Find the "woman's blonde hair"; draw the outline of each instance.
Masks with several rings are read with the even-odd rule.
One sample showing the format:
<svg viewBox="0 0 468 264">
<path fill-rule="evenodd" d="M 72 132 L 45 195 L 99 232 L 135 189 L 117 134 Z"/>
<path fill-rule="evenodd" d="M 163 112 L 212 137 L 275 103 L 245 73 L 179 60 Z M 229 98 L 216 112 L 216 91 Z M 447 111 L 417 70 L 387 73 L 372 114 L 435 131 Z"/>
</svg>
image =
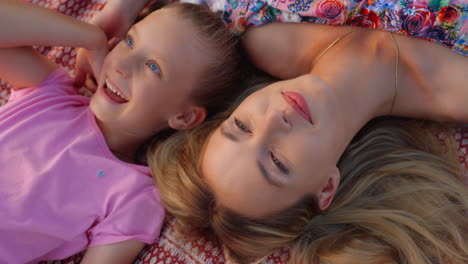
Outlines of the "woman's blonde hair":
<svg viewBox="0 0 468 264">
<path fill-rule="evenodd" d="M 289 208 L 263 219 L 254 219 L 241 216 L 219 205 L 200 173 L 200 156 L 207 137 L 229 115 L 228 111 L 189 132 L 180 132 L 168 140 L 155 146 L 149 153 L 149 163 L 152 168 L 157 186 L 168 212 L 175 217 L 178 230 L 210 236 L 214 235 L 223 245 L 229 256 L 240 263 L 254 262 L 280 247 L 289 247 L 291 251 L 291 263 L 449 263 L 467 263 L 468 191 L 459 178 L 461 174 L 452 138 L 446 128 L 439 124 L 409 120 L 386 118 L 373 121 L 360 131 L 343 155 L 339 163 L 342 180 L 333 202 L 327 212 L 318 212 L 315 200 L 311 197 L 305 197 Z M 437 133 L 443 140 L 436 138 Z"/>
</svg>

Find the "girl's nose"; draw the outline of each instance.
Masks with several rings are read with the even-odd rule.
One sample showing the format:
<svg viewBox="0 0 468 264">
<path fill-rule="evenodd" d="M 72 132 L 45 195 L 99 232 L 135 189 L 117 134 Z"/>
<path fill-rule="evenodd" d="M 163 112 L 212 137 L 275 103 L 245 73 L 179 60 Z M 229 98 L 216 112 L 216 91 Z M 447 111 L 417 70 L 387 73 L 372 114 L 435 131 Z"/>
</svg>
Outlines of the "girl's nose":
<svg viewBox="0 0 468 264">
<path fill-rule="evenodd" d="M 128 78 L 129 74 L 127 73 L 128 72 L 120 68 L 116 68 L 115 70 L 118 74 L 119 75 L 124 78 Z"/>
<path fill-rule="evenodd" d="M 122 52 L 115 62 L 114 65 L 114 69 L 118 76 L 123 77 L 121 78 L 126 78 L 130 77 L 132 71 L 132 67 L 134 59 L 132 55 L 124 52 Z"/>
</svg>

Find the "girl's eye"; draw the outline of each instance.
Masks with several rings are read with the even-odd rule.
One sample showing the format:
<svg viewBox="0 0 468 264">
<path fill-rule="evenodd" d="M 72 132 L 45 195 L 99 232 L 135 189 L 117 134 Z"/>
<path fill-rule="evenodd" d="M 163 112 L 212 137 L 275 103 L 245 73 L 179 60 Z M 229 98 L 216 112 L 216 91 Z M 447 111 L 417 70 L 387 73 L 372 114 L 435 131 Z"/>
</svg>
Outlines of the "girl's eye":
<svg viewBox="0 0 468 264">
<path fill-rule="evenodd" d="M 147 62 L 146 64 L 150 70 L 154 72 L 159 74 L 160 72 L 159 66 L 154 62 Z"/>
<path fill-rule="evenodd" d="M 286 166 L 282 165 L 284 164 L 280 162 L 272 152 L 270 152 L 270 157 L 275 166 L 284 174 L 288 174 L 289 172 L 289 171 Z"/>
<path fill-rule="evenodd" d="M 133 39 L 129 36 L 128 35 L 125 39 L 126 44 L 131 48 L 133 48 Z"/>
<path fill-rule="evenodd" d="M 237 127 L 243 131 L 247 133 L 251 133 L 251 132 L 247 126 L 236 118 L 234 116 L 234 121 Z"/>
</svg>

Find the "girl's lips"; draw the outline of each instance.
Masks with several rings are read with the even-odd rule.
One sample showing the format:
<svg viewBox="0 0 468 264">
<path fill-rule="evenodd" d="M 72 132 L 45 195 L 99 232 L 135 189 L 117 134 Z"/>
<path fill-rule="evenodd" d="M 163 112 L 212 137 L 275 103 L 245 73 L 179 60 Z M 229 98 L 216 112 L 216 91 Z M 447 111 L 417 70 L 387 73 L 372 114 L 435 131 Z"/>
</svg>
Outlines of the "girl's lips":
<svg viewBox="0 0 468 264">
<path fill-rule="evenodd" d="M 302 117 L 307 121 L 313 124 L 310 113 L 309 108 L 307 103 L 302 95 L 296 92 L 290 91 L 284 91 L 280 93 L 282 93 L 283 97 L 288 104 Z"/>
<path fill-rule="evenodd" d="M 122 104 L 127 102 L 122 98 L 109 89 L 106 85 L 104 85 L 103 90 L 104 94 L 111 100 L 116 103 Z"/>
<path fill-rule="evenodd" d="M 123 96 L 123 94 L 119 88 L 108 79 L 106 78 L 103 88 L 105 94 L 113 101 L 117 103 L 124 103 L 128 102 L 128 100 L 124 94 Z"/>
<path fill-rule="evenodd" d="M 128 101 L 128 99 L 123 93 L 117 85 L 110 80 L 111 79 L 106 78 L 105 81 L 105 83 L 108 88 L 119 96 L 123 98 L 123 99 Z"/>
</svg>

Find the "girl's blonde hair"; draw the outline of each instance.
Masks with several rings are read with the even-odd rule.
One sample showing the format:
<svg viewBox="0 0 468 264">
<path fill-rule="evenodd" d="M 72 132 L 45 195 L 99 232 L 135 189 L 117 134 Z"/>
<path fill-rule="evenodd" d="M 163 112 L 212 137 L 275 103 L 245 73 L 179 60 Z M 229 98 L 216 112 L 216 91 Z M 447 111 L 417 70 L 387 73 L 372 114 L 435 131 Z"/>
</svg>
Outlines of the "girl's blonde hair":
<svg viewBox="0 0 468 264">
<path fill-rule="evenodd" d="M 169 1 L 158 0 L 146 8 L 137 19 L 138 22 L 151 13 L 159 9 L 172 9 L 183 19 L 189 21 L 199 33 L 200 39 L 206 46 L 206 50 L 210 52 L 211 58 L 209 64 L 206 66 L 197 82 L 192 90 L 190 97 L 195 104 L 202 106 L 207 110 L 207 117 L 210 117 L 219 112 L 225 111 L 228 105 L 245 90 L 245 86 L 244 80 L 251 75 L 251 65 L 247 60 L 240 43 L 240 38 L 228 29 L 222 20 L 220 14 L 212 12 L 208 7 L 200 5 L 188 3 L 166 3 Z M 176 131 L 169 128 L 157 133 L 140 147 L 136 155 L 136 160 L 146 164 L 145 154 L 149 145 L 154 144 L 154 141 L 158 141 L 166 138 Z"/>
<path fill-rule="evenodd" d="M 442 263 L 459 264 L 468 262 L 467 244 L 468 228 L 468 191 L 459 178 L 461 174 L 452 138 L 446 128 L 439 124 L 399 119 L 384 118 L 373 121 L 358 134 L 343 155 L 339 163 L 342 180 L 333 202 L 327 212 L 319 212 L 313 198 L 305 197 L 289 208 L 263 219 L 246 218 L 224 208 L 218 204 L 200 172 L 200 155 L 207 137 L 230 113 L 226 112 L 189 132 L 181 132 L 159 145 L 155 145 L 149 153 L 149 159 L 161 197 L 169 213 L 175 217 L 178 230 L 184 233 L 196 233 L 217 238 L 223 245 L 229 256 L 240 263 L 254 262 L 280 247 L 289 247 L 291 251 L 291 263 Z M 443 136 L 444 140 L 436 139 L 435 134 Z"/>
<path fill-rule="evenodd" d="M 248 75 L 250 67 L 240 43 L 240 37 L 236 34 L 228 29 L 221 18 L 221 14 L 213 12 L 206 6 L 191 3 L 171 2 L 167 0 L 157 0 L 150 4 L 142 13 L 138 18 L 138 22 L 151 13 L 159 9 L 172 9 L 176 11 L 182 20 L 186 20 L 193 24 L 200 36 L 200 38 L 206 46 L 206 50 L 211 52 L 212 56 L 209 64 L 204 70 L 202 75 L 192 92 L 191 98 L 199 105 L 206 107 L 209 116 L 224 110 L 229 103 L 243 91 L 240 84 Z"/>
</svg>

